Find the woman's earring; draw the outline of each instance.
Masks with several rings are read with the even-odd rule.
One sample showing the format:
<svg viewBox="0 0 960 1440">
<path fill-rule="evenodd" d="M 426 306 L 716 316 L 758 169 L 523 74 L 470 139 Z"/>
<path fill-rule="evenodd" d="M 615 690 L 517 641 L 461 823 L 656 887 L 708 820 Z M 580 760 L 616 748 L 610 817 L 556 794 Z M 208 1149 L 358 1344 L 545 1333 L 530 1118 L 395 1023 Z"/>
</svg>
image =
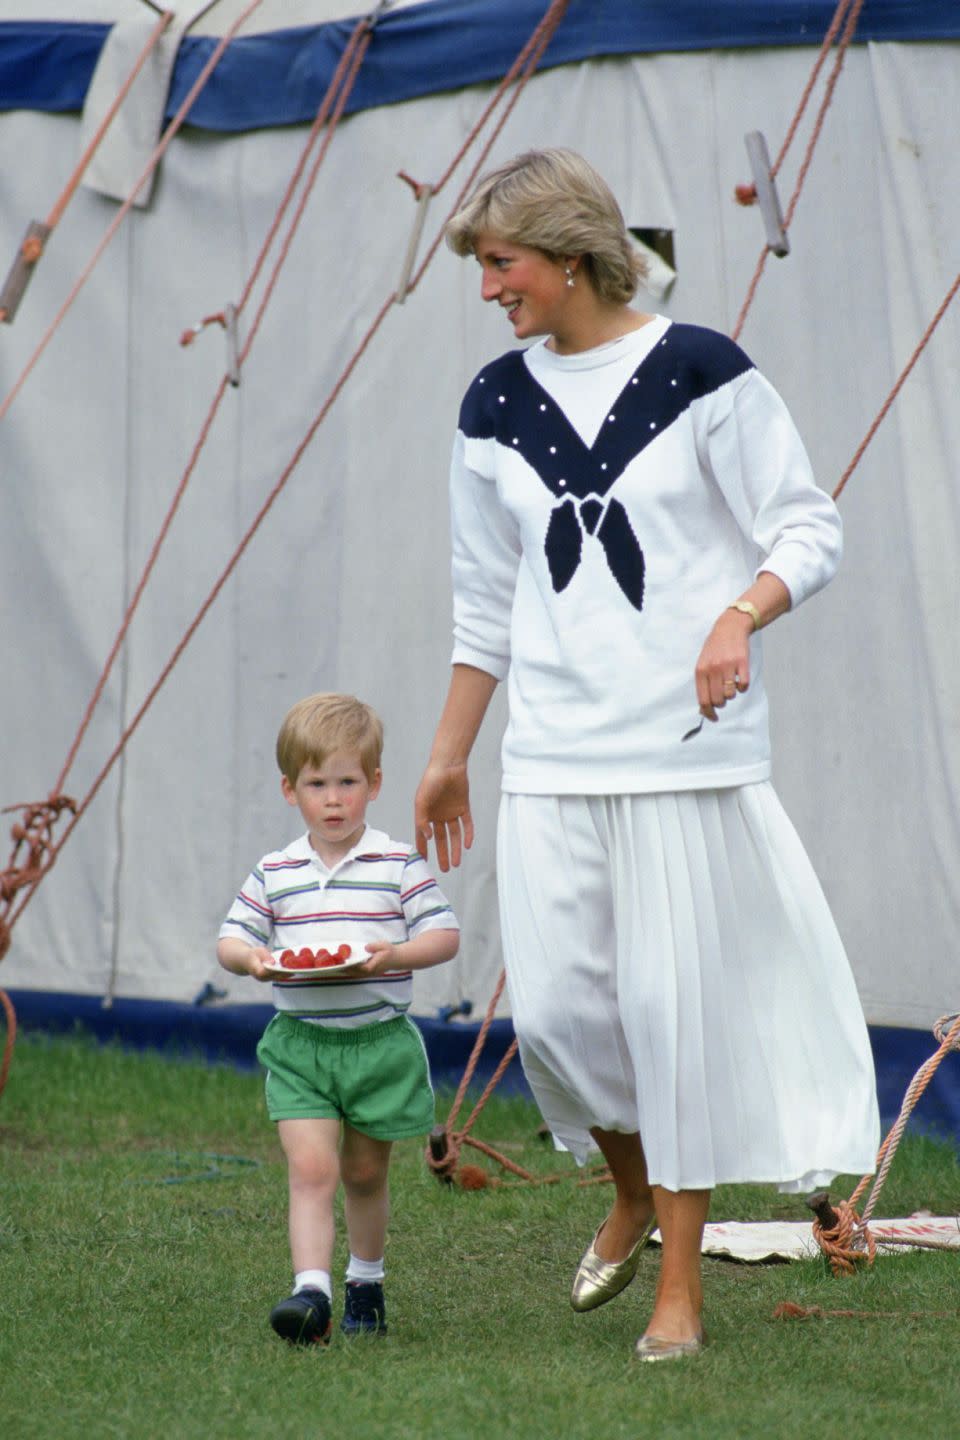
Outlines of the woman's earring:
<svg viewBox="0 0 960 1440">
<path fill-rule="evenodd" d="M 574 288 L 575 282 L 573 272 L 568 264 L 565 268 L 566 284 L 568 288 Z"/>
</svg>

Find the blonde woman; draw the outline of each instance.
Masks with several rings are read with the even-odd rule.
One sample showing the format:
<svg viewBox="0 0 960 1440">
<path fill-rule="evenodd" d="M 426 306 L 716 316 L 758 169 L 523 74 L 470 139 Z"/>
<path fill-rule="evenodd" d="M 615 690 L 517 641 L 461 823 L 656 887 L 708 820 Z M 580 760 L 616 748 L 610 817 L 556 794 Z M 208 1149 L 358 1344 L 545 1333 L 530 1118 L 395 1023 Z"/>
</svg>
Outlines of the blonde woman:
<svg viewBox="0 0 960 1440">
<path fill-rule="evenodd" d="M 486 176 L 447 229 L 450 246 L 479 264 L 482 300 L 500 307 L 515 339 L 537 343 L 509 351 L 479 372 L 463 399 L 451 470 L 455 646 L 450 690 L 417 798 L 415 824 L 422 854 L 433 839 L 441 869 L 458 864 L 473 838 L 467 770 L 470 751 L 497 683 L 506 678 L 510 695 L 497 849 L 502 936 L 511 1005 L 526 1075 L 554 1138 L 581 1163 L 598 1147 L 613 1171 L 614 1201 L 580 1261 L 570 1299 L 579 1312 L 605 1304 L 629 1285 L 655 1223 L 663 1243 L 658 1287 L 635 1353 L 646 1362 L 695 1356 L 704 1343 L 700 1248 L 713 1186 L 754 1180 L 806 1192 L 840 1173 L 872 1170 L 879 1132 L 867 1031 L 846 955 L 807 857 L 772 788 L 760 631 L 829 582 L 841 554 L 841 524 L 834 504 L 814 483 L 805 451 L 783 402 L 740 349 L 720 334 L 631 308 L 640 266 L 613 194 L 587 162 L 568 150 L 528 152 Z"/>
</svg>

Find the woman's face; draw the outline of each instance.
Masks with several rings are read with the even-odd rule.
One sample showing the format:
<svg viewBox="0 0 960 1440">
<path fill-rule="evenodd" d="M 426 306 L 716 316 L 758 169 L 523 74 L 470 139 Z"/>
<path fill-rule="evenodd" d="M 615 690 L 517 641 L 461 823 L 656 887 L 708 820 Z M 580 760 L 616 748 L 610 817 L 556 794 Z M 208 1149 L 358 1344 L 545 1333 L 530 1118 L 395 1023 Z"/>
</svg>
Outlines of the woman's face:
<svg viewBox="0 0 960 1440">
<path fill-rule="evenodd" d="M 481 295 L 485 301 L 497 303 L 504 311 L 518 339 L 563 332 L 564 316 L 574 292 L 567 284 L 564 262 L 550 259 L 538 250 L 501 239 L 487 231 L 477 236 L 475 254 L 482 271 Z"/>
</svg>

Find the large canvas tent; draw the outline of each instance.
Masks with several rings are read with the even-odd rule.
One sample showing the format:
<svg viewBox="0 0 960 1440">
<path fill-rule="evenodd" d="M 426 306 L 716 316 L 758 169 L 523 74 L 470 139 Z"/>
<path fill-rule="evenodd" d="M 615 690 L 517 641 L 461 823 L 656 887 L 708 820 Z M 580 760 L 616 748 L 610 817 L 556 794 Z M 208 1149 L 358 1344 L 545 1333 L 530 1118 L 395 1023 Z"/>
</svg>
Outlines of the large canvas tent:
<svg viewBox="0 0 960 1440">
<path fill-rule="evenodd" d="M 450 643 L 445 472 L 460 394 L 478 366 L 512 344 L 500 314 L 480 305 L 474 268 L 440 249 L 414 292 L 388 314 L 237 567 L 18 925 L 0 977 L 4 987 L 63 995 L 187 1002 L 211 979 L 238 1005 L 263 1000 L 211 962 L 218 920 L 254 857 L 292 832 L 271 756 L 277 723 L 287 705 L 311 689 L 347 689 L 370 699 L 387 722 L 386 785 L 375 818 L 395 835 L 411 834 L 411 801 L 446 683 Z M 224 332 L 210 328 L 183 349 L 180 332 L 237 298 L 300 154 L 307 129 L 355 23 L 352 7 L 336 0 L 266 0 L 233 40 L 158 169 L 0 423 L 3 725 L 0 806 L 45 797 L 58 774 L 225 368 Z M 960 309 L 948 311 L 843 493 L 847 558 L 833 588 L 766 636 L 777 787 L 813 857 L 845 938 L 870 1022 L 923 1029 L 959 1003 L 955 951 L 960 909 L 960 673 L 956 664 Z M 546 7 L 546 0 L 402 0 L 377 10 L 374 36 L 238 387 L 227 394 L 64 789 L 82 794 L 138 709 L 398 279 L 416 208 L 398 170 L 429 183 L 445 170 Z M 866 0 L 790 232 L 791 255 L 769 262 L 740 340 L 793 409 L 824 487 L 832 490 L 956 274 L 960 195 L 953 133 L 960 108 L 960 12 L 945 0 Z M 669 4 L 574 1 L 490 154 L 491 162 L 534 144 L 576 147 L 610 178 L 631 227 L 671 259 L 674 274 L 641 304 L 730 332 L 764 241 L 758 212 L 734 204 L 733 187 L 749 177 L 743 134 L 763 129 L 773 152 L 785 134 L 836 6 L 819 0 Z M 157 17 L 137 0 L 86 0 L 82 6 L 0 0 L 0 273 L 32 220 L 46 215 Z M 51 239 L 12 324 L 0 326 L 0 401 L 10 391 L 116 211 L 118 201 L 242 4 L 183 4 Z M 472 766 L 477 846 L 448 889 L 465 926 L 460 958 L 418 978 L 417 1011 L 486 1003 L 500 969 L 493 852 L 502 710 L 493 710 Z M 469 155 L 428 214 L 424 246 L 470 170 Z M 812 110 L 779 177 L 785 194 L 796 179 Z"/>
</svg>

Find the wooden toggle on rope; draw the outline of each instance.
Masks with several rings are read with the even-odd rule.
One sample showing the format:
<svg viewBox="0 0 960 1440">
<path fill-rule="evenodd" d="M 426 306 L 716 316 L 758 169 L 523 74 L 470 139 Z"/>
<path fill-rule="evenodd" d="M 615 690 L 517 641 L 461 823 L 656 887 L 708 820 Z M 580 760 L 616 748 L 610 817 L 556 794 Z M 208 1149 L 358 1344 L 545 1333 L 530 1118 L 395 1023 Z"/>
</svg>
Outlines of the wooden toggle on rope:
<svg viewBox="0 0 960 1440">
<path fill-rule="evenodd" d="M 187 347 L 211 324 L 220 324 L 225 331 L 227 346 L 227 356 L 226 377 L 231 386 L 238 387 L 240 383 L 240 372 L 238 326 L 238 307 L 228 302 L 222 311 L 205 317 L 181 333 L 180 346 Z"/>
<path fill-rule="evenodd" d="M 426 218 L 430 200 L 435 192 L 431 184 L 417 182 L 402 169 L 397 176 L 410 186 L 417 204 L 412 230 L 395 295 L 395 303 L 399 305 L 403 304 L 410 289 L 409 283 Z"/>
<path fill-rule="evenodd" d="M 768 239 L 761 253 L 731 337 L 738 341 L 750 309 L 771 250 L 771 236 L 782 235 L 782 244 L 788 248 L 787 235 L 799 201 L 844 62 L 847 50 L 853 38 L 864 0 L 839 0 L 837 7 L 782 147 L 775 162 L 767 168 L 765 141 L 762 146 L 755 145 L 751 160 L 755 178 L 753 186 L 737 186 L 735 196 L 739 204 L 750 204 L 763 193 L 762 205 L 768 207 L 764 215 Z M 799 125 L 817 78 L 842 24 L 843 28 L 834 62 L 786 213 L 779 222 L 779 205 L 774 182 Z M 773 253 L 787 253 L 786 248 Z M 751 139 L 748 135 L 748 153 Z"/>
<path fill-rule="evenodd" d="M 786 233 L 773 171 L 771 166 L 765 138 L 761 131 L 753 131 L 744 136 L 754 182 L 748 186 L 737 186 L 735 193 L 738 203 L 744 205 L 759 204 L 766 232 L 768 250 L 778 257 L 783 258 L 789 253 L 789 242 Z"/>
<path fill-rule="evenodd" d="M 32 221 L 0 293 L 0 322 L 12 324 L 37 263 L 105 135 L 145 63 L 173 19 L 175 13 L 154 7 L 161 15 L 138 58 L 80 158 L 65 187 L 45 222 Z"/>
<path fill-rule="evenodd" d="M 229 26 L 217 43 L 150 157 L 143 171 L 117 212 L 71 290 L 14 385 L 0 405 L 0 421 L 4 418 L 31 373 L 39 361 L 57 330 L 71 308 L 135 201 L 138 194 L 156 168 L 185 121 L 196 99 L 207 83 L 233 37 L 264 0 L 251 0 Z"/>
<path fill-rule="evenodd" d="M 97 794 L 222 590 L 384 321 L 396 298 L 392 292 L 379 310 L 218 578 L 131 721 L 127 724 L 56 845 L 51 846 L 47 864 L 14 887 L 25 891 L 3 929 L 8 938 L 14 923 L 32 897 L 47 870 Z M 328 116 L 335 91 L 339 93 L 325 138 L 271 274 L 246 341 L 238 357 L 239 365 L 246 359 L 306 205 L 309 194 L 369 44 L 372 24 L 379 10 L 356 26 L 340 61 L 305 148 L 237 308 L 238 313 L 248 299 L 304 169 L 312 140 Z M 208 435 L 229 379 L 224 375 L 171 504 L 169 508 L 53 792 L 58 797 L 91 719 Z M 483 147 L 476 165 L 453 205 L 459 208 L 566 9 L 570 0 L 553 0 L 478 123 L 434 191 L 445 184 L 507 86 L 523 72 L 502 117 Z M 251 0 L 221 40 L 182 105 L 125 205 L 132 201 L 189 110 L 233 34 L 263 0 Z M 117 228 L 121 216 L 117 217 L 0 411 L 1 420 Z M 443 225 L 408 289 L 414 289 L 442 241 Z"/>
</svg>

